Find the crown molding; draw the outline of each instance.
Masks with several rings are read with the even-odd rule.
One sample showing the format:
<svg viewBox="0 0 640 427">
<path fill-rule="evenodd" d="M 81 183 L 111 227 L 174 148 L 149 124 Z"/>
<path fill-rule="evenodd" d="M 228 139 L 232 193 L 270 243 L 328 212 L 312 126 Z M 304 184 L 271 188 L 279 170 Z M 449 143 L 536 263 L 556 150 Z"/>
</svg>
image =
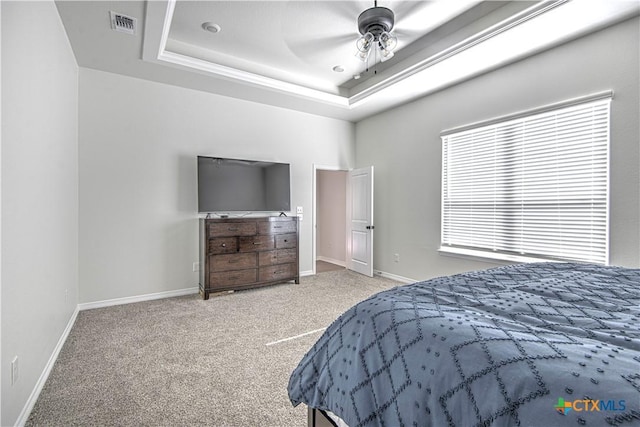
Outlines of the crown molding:
<svg viewBox="0 0 640 427">
<path fill-rule="evenodd" d="M 200 59 L 165 50 L 161 51 L 156 60 L 206 73 L 215 75 L 222 78 L 244 82 L 243 83 L 316 101 L 339 107 L 349 108 L 349 102 L 348 98 L 299 85 L 241 70 L 214 63 Z"/>
<path fill-rule="evenodd" d="M 470 37 L 411 66 L 370 87 L 361 90 L 350 97 L 350 104 L 355 104 L 384 89 L 402 81 L 456 55 L 474 47 L 485 41 L 498 36 L 513 28 L 526 22 L 571 0 L 552 0 L 539 3 L 493 26 Z"/>
<path fill-rule="evenodd" d="M 152 1 L 147 3 L 145 34 L 143 48 L 143 60 L 150 62 L 169 64 L 191 70 L 195 70 L 210 75 L 241 82 L 246 84 L 279 92 L 343 108 L 349 108 L 349 99 L 346 97 L 268 77 L 189 56 L 170 51 L 166 48 L 176 3 L 177 0 L 170 0 L 166 1 Z M 156 24 L 161 21 L 161 25 Z"/>
<path fill-rule="evenodd" d="M 357 110 L 375 111 L 391 107 L 428 94 L 506 64 L 540 52 L 640 13 L 639 3 L 635 1 L 589 1 L 555 0 L 543 1 L 455 45 L 392 75 L 377 83 L 345 96 L 316 89 L 234 68 L 167 50 L 170 29 L 177 0 L 147 1 L 142 60 L 149 62 L 176 67 L 267 90 L 336 108 L 347 113 Z M 368 108 L 361 108 L 366 103 Z"/>
</svg>

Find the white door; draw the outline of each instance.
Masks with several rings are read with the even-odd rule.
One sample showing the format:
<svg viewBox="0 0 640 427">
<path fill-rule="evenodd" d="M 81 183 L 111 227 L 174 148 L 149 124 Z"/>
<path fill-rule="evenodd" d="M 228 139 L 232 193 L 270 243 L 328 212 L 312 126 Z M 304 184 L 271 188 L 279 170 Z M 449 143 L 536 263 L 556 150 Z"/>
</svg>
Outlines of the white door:
<svg viewBox="0 0 640 427">
<path fill-rule="evenodd" d="M 374 173 L 373 166 L 352 170 L 349 174 L 347 189 L 347 268 L 362 274 L 373 277 L 373 236 L 374 232 L 373 219 L 373 187 Z"/>
</svg>

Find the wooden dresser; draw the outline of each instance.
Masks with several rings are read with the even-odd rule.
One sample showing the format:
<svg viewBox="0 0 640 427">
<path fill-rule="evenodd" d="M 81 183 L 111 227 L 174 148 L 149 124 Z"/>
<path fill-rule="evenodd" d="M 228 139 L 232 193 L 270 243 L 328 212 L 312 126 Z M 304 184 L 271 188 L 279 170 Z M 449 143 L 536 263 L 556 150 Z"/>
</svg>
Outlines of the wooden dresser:
<svg viewBox="0 0 640 427">
<path fill-rule="evenodd" d="M 298 217 L 275 217 L 200 219 L 200 292 L 204 299 L 208 299 L 211 292 L 245 289 L 293 280 L 299 284 L 299 240 Z"/>
</svg>

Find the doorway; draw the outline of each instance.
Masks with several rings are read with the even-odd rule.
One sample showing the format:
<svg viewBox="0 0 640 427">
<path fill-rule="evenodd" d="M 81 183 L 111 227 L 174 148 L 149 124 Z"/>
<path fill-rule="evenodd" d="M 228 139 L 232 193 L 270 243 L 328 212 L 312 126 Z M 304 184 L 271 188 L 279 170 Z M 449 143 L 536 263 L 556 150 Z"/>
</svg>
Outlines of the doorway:
<svg viewBox="0 0 640 427">
<path fill-rule="evenodd" d="M 347 262 L 346 248 L 347 242 L 347 193 L 348 171 L 334 168 L 318 166 L 314 166 L 314 218 L 313 273 L 345 269 Z"/>
</svg>

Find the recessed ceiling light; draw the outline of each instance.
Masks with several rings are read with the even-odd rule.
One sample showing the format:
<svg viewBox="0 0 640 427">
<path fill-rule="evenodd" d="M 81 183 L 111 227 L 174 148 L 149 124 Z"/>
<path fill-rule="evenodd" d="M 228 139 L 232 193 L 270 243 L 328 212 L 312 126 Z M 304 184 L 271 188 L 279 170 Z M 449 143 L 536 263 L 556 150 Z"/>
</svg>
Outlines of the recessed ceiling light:
<svg viewBox="0 0 640 427">
<path fill-rule="evenodd" d="M 336 72 L 344 72 L 344 68 L 342 66 L 338 65 L 337 65 L 333 67 L 333 71 Z"/>
<path fill-rule="evenodd" d="M 212 22 L 206 22 L 202 24 L 202 28 L 207 31 L 214 33 L 217 33 L 221 31 L 221 27 L 219 25 Z"/>
</svg>

